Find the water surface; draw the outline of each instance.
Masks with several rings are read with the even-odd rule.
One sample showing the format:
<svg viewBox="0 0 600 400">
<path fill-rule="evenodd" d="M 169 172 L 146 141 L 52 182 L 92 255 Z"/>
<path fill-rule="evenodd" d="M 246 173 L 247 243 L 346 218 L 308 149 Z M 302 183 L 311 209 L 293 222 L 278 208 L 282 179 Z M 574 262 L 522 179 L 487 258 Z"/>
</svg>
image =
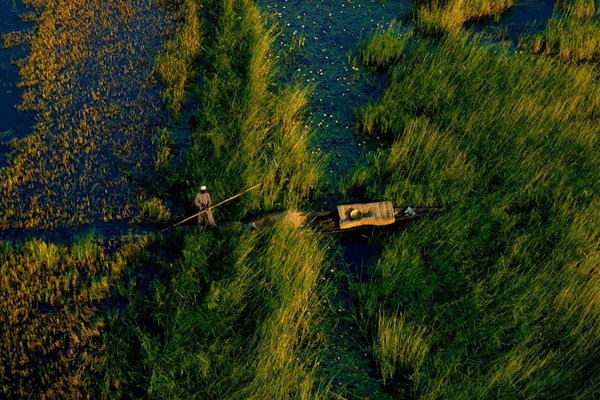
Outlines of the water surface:
<svg viewBox="0 0 600 400">
<path fill-rule="evenodd" d="M 378 78 L 363 70 L 358 61 L 353 66 L 352 57 L 357 57 L 359 45 L 365 41 L 378 29 L 385 29 L 392 20 L 406 17 L 411 2 L 404 0 L 389 1 L 373 0 L 316 0 L 312 1 L 290 0 L 270 1 L 258 0 L 264 14 L 272 16 L 282 31 L 277 43 L 284 52 L 289 51 L 288 56 L 282 66 L 284 76 L 315 86 L 310 99 L 309 108 L 316 137 L 314 151 L 324 153 L 330 157 L 327 176 L 333 187 L 339 178 L 352 170 L 360 161 L 364 143 L 355 136 L 354 109 L 383 94 L 384 84 L 377 85 Z M 287 50 L 303 40 L 304 45 L 292 51 Z"/>
</svg>

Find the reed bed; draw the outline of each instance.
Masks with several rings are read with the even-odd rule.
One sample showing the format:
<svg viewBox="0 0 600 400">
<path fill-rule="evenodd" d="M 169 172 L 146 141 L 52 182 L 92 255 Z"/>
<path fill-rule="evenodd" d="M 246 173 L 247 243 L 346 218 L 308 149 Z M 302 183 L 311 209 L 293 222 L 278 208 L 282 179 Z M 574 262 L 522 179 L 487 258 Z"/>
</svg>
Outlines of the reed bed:
<svg viewBox="0 0 600 400">
<path fill-rule="evenodd" d="M 594 66 L 563 64 L 541 57 L 533 57 L 459 36 L 435 44 L 420 38 L 398 58 L 402 61 L 389 66 L 390 83 L 382 100 L 359 111 L 361 129 L 366 135 L 384 137 L 390 144 L 353 173 L 342 189 L 347 198 L 386 198 L 399 205 L 437 204 L 445 207 L 444 214 L 415 224 L 386 240 L 382 257 L 373 265 L 368 282 L 355 284 L 357 318 L 384 380 L 391 391 L 409 388 L 413 398 L 570 398 L 593 399 L 600 393 L 600 378 L 597 367 L 600 344 L 600 309 L 598 264 L 600 239 L 595 222 L 599 216 L 598 139 L 600 92 Z"/>
<path fill-rule="evenodd" d="M 259 232 L 241 231 L 239 227 L 219 231 L 199 230 L 186 236 L 181 257 L 164 270 L 165 281 L 154 285 L 149 326 L 156 326 L 158 330 L 138 329 L 141 352 L 130 369 L 140 380 L 129 385 L 142 387 L 150 397 L 169 398 L 293 398 L 312 399 L 321 397 L 314 383 L 314 372 L 308 363 L 313 362 L 311 349 L 318 338 L 315 334 L 320 312 L 320 300 L 324 295 L 319 283 L 325 257 L 325 248 L 313 232 L 295 228 L 282 222 Z"/>
<path fill-rule="evenodd" d="M 236 193 L 262 182 L 260 190 L 249 193 L 232 215 L 237 217 L 252 210 L 266 211 L 279 208 L 294 209 L 317 188 L 322 169 L 322 162 L 312 157 L 309 150 L 310 132 L 306 122 L 307 88 L 294 86 L 276 87 L 274 78 L 275 70 L 273 48 L 274 30 L 265 28 L 258 10 L 251 1 L 210 2 L 211 13 L 209 17 L 210 33 L 205 34 L 207 67 L 202 72 L 204 80 L 197 90 L 200 103 L 195 116 L 195 125 L 182 168 L 176 179 L 185 188 L 190 202 L 202 181 L 209 186 L 212 193 Z"/>
<path fill-rule="evenodd" d="M 0 171 L 0 206 L 4 211 L 0 215 L 0 229 L 49 228 L 66 225 L 126 219 L 133 213 L 139 189 L 135 179 L 152 167 L 155 151 L 152 140 L 165 119 L 160 117 L 164 112 L 156 83 L 147 79 L 152 70 L 152 62 L 168 38 L 166 34 L 174 23 L 169 14 L 155 4 L 144 2 L 135 5 L 128 1 L 115 1 L 109 8 L 103 0 L 59 2 L 44 0 L 30 0 L 25 3 L 34 9 L 38 16 L 33 32 L 27 35 L 31 54 L 19 62 L 20 86 L 26 88 L 19 108 L 37 111 L 37 122 L 34 133 L 28 137 L 14 142 L 14 149 L 7 166 Z"/>
<path fill-rule="evenodd" d="M 359 57 L 364 65 L 370 68 L 377 69 L 385 68 L 392 64 L 399 62 L 404 55 L 404 50 L 409 43 L 412 37 L 412 30 L 402 29 L 401 24 L 390 24 L 390 26 L 384 30 L 375 34 L 369 41 L 362 45 L 359 51 Z"/>
<path fill-rule="evenodd" d="M 120 371 L 127 370 L 133 378 L 124 391 L 155 397 L 186 398 L 321 398 L 311 364 L 316 356 L 315 343 L 322 299 L 327 296 L 320 284 L 326 249 L 316 234 L 283 220 L 255 231 L 242 231 L 239 224 L 217 230 L 201 229 L 182 235 L 183 247 L 179 257 L 161 267 L 162 280 L 151 283 L 151 298 L 133 296 L 129 304 L 144 304 L 142 311 L 132 306 L 130 318 L 138 321 L 139 327 L 131 341 L 137 344 L 126 350 L 128 363 Z M 299 205 L 316 186 L 320 175 L 319 162 L 308 158 L 308 132 L 305 121 L 306 89 L 294 87 L 274 88 L 274 58 L 271 48 L 274 30 L 264 28 L 260 14 L 252 2 L 240 0 L 206 2 L 201 17 L 204 25 L 202 58 L 206 60 L 202 82 L 196 89 L 200 103 L 195 114 L 195 126 L 182 169 L 173 173 L 173 180 L 183 186 L 192 198 L 201 182 L 209 185 L 212 194 L 238 192 L 259 182 L 264 183 L 257 191 L 240 198 L 241 206 L 220 212 L 235 217 L 248 212 Z M 144 264 L 139 262 L 137 268 L 145 270 Z"/>
<path fill-rule="evenodd" d="M 7 243 L 0 243 L 0 320 L 2 339 L 0 346 L 0 394 L 6 398 L 98 398 L 103 393 L 105 397 L 116 389 L 119 383 L 114 376 L 105 374 L 104 368 L 112 362 L 107 357 L 103 339 L 111 325 L 106 314 L 107 303 L 114 295 L 115 286 L 124 274 L 127 259 L 145 246 L 144 242 L 128 242 L 117 248 L 90 237 L 86 237 L 69 247 L 60 246 L 37 240 L 29 241 L 15 248 Z"/>
<path fill-rule="evenodd" d="M 450 34 L 458 32 L 466 22 L 486 17 L 497 15 L 507 10 L 514 4 L 514 0 L 433 0 L 429 1 L 417 1 L 414 6 L 414 24 L 416 29 L 420 32 L 428 35 L 437 36 Z"/>
<path fill-rule="evenodd" d="M 199 23 L 199 6 L 195 0 L 180 0 L 171 5 L 176 13 L 175 22 L 177 27 L 174 39 L 168 41 L 163 52 L 156 58 L 155 72 L 165 86 L 162 92 L 163 97 L 166 102 L 171 113 L 175 116 L 179 115 L 185 99 L 185 91 L 186 85 L 193 76 L 194 65 L 200 52 L 201 34 Z"/>
<path fill-rule="evenodd" d="M 563 61 L 597 63 L 600 59 L 600 21 L 598 3 L 592 0 L 570 1 L 566 0 L 556 3 L 553 17 L 548 22 L 543 32 L 524 36 L 520 38 L 519 45 L 535 54 L 541 54 L 556 57 Z"/>
</svg>

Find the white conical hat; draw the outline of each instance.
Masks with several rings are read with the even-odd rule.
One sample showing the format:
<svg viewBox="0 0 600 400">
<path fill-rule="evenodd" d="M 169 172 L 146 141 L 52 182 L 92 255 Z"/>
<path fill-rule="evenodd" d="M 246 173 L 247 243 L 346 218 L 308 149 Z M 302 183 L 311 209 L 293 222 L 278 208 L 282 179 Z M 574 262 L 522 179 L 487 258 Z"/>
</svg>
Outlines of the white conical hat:
<svg viewBox="0 0 600 400">
<path fill-rule="evenodd" d="M 200 190 L 204 191 L 207 190 L 207 187 L 203 185 L 204 186 L 201 186 Z"/>
</svg>

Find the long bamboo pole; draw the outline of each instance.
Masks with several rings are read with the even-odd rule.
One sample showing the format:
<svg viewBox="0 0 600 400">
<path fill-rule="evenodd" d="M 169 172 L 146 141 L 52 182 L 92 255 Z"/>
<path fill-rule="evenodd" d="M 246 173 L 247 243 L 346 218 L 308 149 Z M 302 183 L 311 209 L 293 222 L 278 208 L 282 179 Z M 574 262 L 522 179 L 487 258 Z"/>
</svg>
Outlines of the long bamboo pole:
<svg viewBox="0 0 600 400">
<path fill-rule="evenodd" d="M 261 183 L 257 184 L 252 187 L 247 189 L 242 192 L 235 195 L 229 198 L 224 200 L 213 206 L 209 208 L 213 209 L 218 207 L 223 204 L 228 202 L 236 198 L 241 196 L 246 193 L 257 188 L 263 184 Z M 199 212 L 180 221 L 166 228 L 165 228 L 157 233 L 161 233 L 165 231 L 181 224 L 188 221 L 193 218 L 198 216 L 207 211 L 208 210 L 203 210 Z"/>
</svg>

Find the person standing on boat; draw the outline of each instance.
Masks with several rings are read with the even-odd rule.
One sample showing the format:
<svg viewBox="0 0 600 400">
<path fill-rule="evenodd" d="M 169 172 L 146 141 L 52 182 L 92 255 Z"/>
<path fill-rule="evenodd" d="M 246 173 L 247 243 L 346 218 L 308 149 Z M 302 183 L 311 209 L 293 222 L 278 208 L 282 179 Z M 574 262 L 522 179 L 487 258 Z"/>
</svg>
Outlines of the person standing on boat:
<svg viewBox="0 0 600 400">
<path fill-rule="evenodd" d="M 210 195 L 207 191 L 207 187 L 203 185 L 200 189 L 200 192 L 196 194 L 194 203 L 199 209 L 200 214 L 198 216 L 198 224 L 203 225 L 207 225 L 212 227 L 216 227 L 216 224 L 210 208 L 211 204 L 211 199 Z"/>
</svg>

